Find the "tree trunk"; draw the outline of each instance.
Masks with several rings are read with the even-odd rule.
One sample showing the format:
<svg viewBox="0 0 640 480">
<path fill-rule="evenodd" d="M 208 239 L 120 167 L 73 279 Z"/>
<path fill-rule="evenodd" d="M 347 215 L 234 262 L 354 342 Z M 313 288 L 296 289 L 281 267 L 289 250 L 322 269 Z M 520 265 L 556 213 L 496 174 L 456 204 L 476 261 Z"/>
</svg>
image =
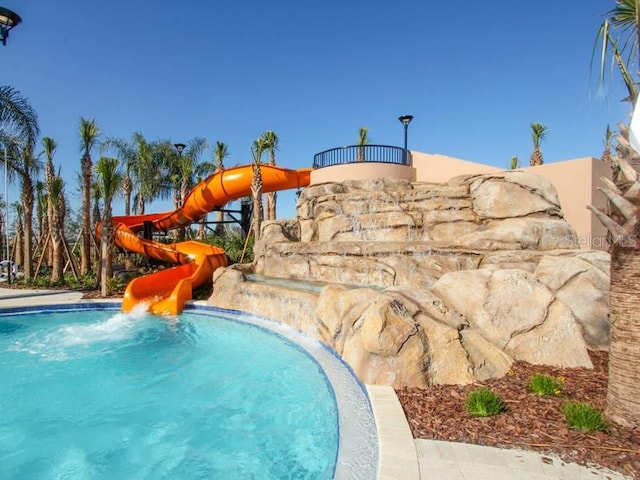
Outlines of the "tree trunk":
<svg viewBox="0 0 640 480">
<path fill-rule="evenodd" d="M 276 220 L 276 210 L 277 192 L 270 192 L 265 194 L 266 204 L 266 220 Z"/>
<path fill-rule="evenodd" d="M 254 236 L 254 241 L 257 242 L 260 238 L 260 230 L 263 217 L 262 197 L 263 185 L 260 167 L 254 164 L 253 171 L 253 178 L 251 188 L 253 203 L 252 228 Z"/>
<path fill-rule="evenodd" d="M 91 178 L 92 162 L 90 156 L 84 155 L 82 161 L 82 175 L 83 179 L 82 192 L 82 237 L 81 260 L 81 274 L 85 274 L 91 271 L 91 244 L 92 240 L 91 235 Z"/>
<path fill-rule="evenodd" d="M 21 218 L 16 225 L 14 242 L 15 244 L 15 255 L 14 260 L 17 267 L 22 267 L 24 263 L 23 248 L 23 228 Z M 10 250 L 12 247 L 10 244 Z"/>
<path fill-rule="evenodd" d="M 24 233 L 24 258 L 23 271 L 25 279 L 32 279 L 33 262 L 32 260 L 33 242 L 33 202 L 34 204 L 33 191 L 30 182 L 25 181 L 23 187 L 24 188 L 23 195 Z"/>
<path fill-rule="evenodd" d="M 101 296 L 106 297 L 111 294 L 110 281 L 113 276 L 113 228 L 111 212 L 107 212 L 105 206 L 105 215 L 102 223 L 101 252 L 101 265 L 100 272 Z"/>
<path fill-rule="evenodd" d="M 53 257 L 52 267 L 51 274 L 51 279 L 52 283 L 56 283 L 61 281 L 63 277 L 64 258 L 63 255 L 62 239 L 61 232 L 56 228 L 54 228 L 51 233 Z"/>
<path fill-rule="evenodd" d="M 130 217 L 131 211 L 131 207 L 130 209 L 131 204 L 132 182 L 129 176 L 127 175 L 124 180 L 123 185 L 123 192 L 125 208 L 125 215 Z"/>
<path fill-rule="evenodd" d="M 224 212 L 220 211 L 216 212 L 216 219 L 217 223 L 215 229 L 215 233 L 220 237 L 224 237 L 225 231 L 225 226 L 222 222 L 224 221 Z"/>
<path fill-rule="evenodd" d="M 615 423 L 635 427 L 640 427 L 640 368 L 639 364 L 640 354 L 640 311 L 637 292 L 640 288 L 640 252 L 626 248 L 622 248 L 615 245 L 612 253 L 611 264 L 610 312 L 611 324 L 611 339 L 609 355 L 609 372 L 607 398 L 607 414 Z"/>
</svg>

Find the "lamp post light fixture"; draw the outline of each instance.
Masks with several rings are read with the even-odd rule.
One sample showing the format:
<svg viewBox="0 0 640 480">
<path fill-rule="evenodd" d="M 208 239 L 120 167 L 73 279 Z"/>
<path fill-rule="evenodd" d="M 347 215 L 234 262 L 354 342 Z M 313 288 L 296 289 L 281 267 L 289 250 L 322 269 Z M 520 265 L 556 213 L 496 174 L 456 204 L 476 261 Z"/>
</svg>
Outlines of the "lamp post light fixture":
<svg viewBox="0 0 640 480">
<path fill-rule="evenodd" d="M 402 124 L 404 128 L 404 163 L 407 164 L 407 139 L 408 127 L 414 117 L 411 115 L 403 115 L 399 117 L 399 120 Z"/>
<path fill-rule="evenodd" d="M 9 31 L 23 21 L 20 16 L 14 12 L 4 7 L 0 7 L 0 40 L 3 46 L 6 46 L 7 39 L 9 36 Z"/>
</svg>

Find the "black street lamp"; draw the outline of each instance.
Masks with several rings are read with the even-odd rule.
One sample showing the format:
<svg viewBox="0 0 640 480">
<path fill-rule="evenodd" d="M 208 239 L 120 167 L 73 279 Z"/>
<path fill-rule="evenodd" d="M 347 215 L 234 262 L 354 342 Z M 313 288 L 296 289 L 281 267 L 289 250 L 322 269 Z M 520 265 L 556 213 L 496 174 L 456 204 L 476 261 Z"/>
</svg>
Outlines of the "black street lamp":
<svg viewBox="0 0 640 480">
<path fill-rule="evenodd" d="M 407 137 L 408 127 L 414 117 L 411 115 L 403 115 L 399 117 L 399 120 L 402 124 L 404 128 L 404 163 L 406 166 L 407 162 Z"/>
<path fill-rule="evenodd" d="M 14 12 L 4 7 L 0 7 L 0 40 L 5 47 L 6 45 L 7 39 L 9 36 L 9 31 L 23 21 L 20 16 Z"/>
<path fill-rule="evenodd" d="M 183 151 L 186 146 L 185 144 L 181 143 L 178 143 L 174 144 L 174 146 L 176 149 L 179 155 L 181 156 Z"/>
</svg>

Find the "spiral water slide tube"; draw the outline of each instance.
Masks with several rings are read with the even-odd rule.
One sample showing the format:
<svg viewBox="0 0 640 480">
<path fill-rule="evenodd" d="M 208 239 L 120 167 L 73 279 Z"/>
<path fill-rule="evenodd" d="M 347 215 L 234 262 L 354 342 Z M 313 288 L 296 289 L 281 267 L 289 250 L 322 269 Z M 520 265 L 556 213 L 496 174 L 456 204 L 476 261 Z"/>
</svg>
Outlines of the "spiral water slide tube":
<svg viewBox="0 0 640 480">
<path fill-rule="evenodd" d="M 177 315 L 182 311 L 186 302 L 192 298 L 192 290 L 211 281 L 213 272 L 218 268 L 227 265 L 227 259 L 223 249 L 195 241 L 189 241 L 167 244 L 141 238 L 137 234 L 150 227 L 154 231 L 163 232 L 196 222 L 209 212 L 231 201 L 250 195 L 254 165 L 246 165 L 228 169 L 212 174 L 193 188 L 184 200 L 183 205 L 175 211 L 155 214 L 113 217 L 115 244 L 126 250 L 142 254 L 155 259 L 179 265 L 131 280 L 123 297 L 122 309 L 126 312 L 130 311 L 137 305 L 144 304 L 151 313 Z M 270 165 L 260 165 L 264 193 L 302 187 L 309 185 L 311 169 L 292 170 Z M 97 225 L 97 236 L 101 235 L 101 224 Z"/>
</svg>

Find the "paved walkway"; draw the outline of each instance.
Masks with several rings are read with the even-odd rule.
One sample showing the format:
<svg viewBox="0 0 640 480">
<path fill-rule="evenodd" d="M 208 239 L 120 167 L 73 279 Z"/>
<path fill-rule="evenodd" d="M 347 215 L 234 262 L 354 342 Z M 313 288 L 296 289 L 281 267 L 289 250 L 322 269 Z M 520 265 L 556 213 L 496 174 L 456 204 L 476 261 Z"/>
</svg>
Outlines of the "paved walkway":
<svg viewBox="0 0 640 480">
<path fill-rule="evenodd" d="M 35 305 L 44 305 L 64 303 L 74 303 L 80 301 L 83 295 L 82 292 L 67 290 L 22 289 L 0 288 L 0 308 L 21 307 Z"/>
<path fill-rule="evenodd" d="M 366 385 L 372 405 L 379 437 L 379 480 L 581 480 L 628 480 L 626 476 L 604 469 L 589 468 L 566 462 L 557 457 L 529 451 L 497 448 L 460 443 L 418 439 L 413 439 L 409 426 L 399 401 L 392 387 L 375 385 Z M 15 307 L 79 302 L 83 296 L 81 292 L 66 290 L 31 290 L 0 288 L 0 309 Z"/>
</svg>

